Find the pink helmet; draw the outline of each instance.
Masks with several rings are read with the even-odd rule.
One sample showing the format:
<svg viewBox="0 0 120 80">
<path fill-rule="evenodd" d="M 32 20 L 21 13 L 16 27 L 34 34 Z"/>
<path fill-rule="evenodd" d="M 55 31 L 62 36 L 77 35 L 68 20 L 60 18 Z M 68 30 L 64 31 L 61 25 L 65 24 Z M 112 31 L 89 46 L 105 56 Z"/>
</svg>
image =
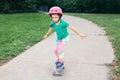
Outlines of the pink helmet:
<svg viewBox="0 0 120 80">
<path fill-rule="evenodd" d="M 56 6 L 52 7 L 51 7 L 49 11 L 49 14 L 56 14 L 54 13 L 61 14 L 62 16 L 63 13 L 61 8 Z"/>
</svg>

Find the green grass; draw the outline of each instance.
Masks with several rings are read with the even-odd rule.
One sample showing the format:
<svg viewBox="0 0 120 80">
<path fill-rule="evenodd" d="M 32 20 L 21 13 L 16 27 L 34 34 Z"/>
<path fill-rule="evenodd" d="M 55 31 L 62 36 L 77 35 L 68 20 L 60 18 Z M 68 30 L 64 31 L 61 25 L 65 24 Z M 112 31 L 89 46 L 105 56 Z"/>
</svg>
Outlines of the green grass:
<svg viewBox="0 0 120 80">
<path fill-rule="evenodd" d="M 19 53 L 36 43 L 40 41 L 42 37 L 45 33 L 49 27 L 49 25 L 50 19 L 48 15 L 41 13 L 22 13 L 20 14 L 0 14 L 0 61 L 2 61 L 10 57 L 14 57 L 18 55 Z"/>
<path fill-rule="evenodd" d="M 115 49 L 115 53 L 118 60 L 118 66 L 119 66 L 117 71 L 118 71 L 119 74 L 120 72 L 120 14 L 85 14 L 71 13 L 73 14 L 69 14 L 71 15 L 80 17 L 85 18 L 94 22 L 98 24 L 104 28 L 107 33 L 110 37 L 111 42 L 112 40 L 113 48 Z"/>
</svg>

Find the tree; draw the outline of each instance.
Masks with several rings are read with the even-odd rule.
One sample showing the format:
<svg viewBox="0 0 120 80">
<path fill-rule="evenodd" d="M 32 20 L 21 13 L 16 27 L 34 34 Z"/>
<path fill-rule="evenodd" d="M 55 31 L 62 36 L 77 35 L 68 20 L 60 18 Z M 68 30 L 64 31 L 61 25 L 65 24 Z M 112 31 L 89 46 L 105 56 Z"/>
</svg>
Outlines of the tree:
<svg viewBox="0 0 120 80">
<path fill-rule="evenodd" d="M 37 7 L 35 6 L 37 6 L 36 1 L 38 0 L 4 0 L 0 2 L 0 13 L 13 12 L 32 12 L 30 11 L 34 12 L 32 11 L 37 11 Z"/>
<path fill-rule="evenodd" d="M 0 13 L 9 12 L 30 12 L 37 11 L 38 8 L 39 10 L 39 6 L 44 5 L 48 7 L 48 9 L 53 6 L 60 6 L 63 10 L 65 12 L 76 12 L 91 13 L 120 13 L 120 0 L 1 0 L 0 3 Z"/>
</svg>

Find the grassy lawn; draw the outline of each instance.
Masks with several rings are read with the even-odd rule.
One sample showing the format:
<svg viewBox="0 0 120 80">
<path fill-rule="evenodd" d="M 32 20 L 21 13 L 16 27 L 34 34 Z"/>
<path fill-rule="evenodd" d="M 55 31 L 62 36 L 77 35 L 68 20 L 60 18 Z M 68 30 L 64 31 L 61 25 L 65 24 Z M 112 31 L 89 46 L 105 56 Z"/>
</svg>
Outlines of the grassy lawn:
<svg viewBox="0 0 120 80">
<path fill-rule="evenodd" d="M 12 58 L 18 55 L 19 53 L 28 48 L 34 44 L 40 41 L 42 36 L 43 36 L 49 27 L 49 25 L 50 19 L 48 15 L 41 13 L 23 13 L 19 14 L 0 14 L 0 62 L 1 62 L 9 58 Z"/>
<path fill-rule="evenodd" d="M 102 26 L 110 37 L 111 42 L 112 40 L 113 47 L 115 51 L 115 54 L 117 58 L 117 65 L 114 66 L 118 67 L 116 70 L 116 75 L 120 76 L 120 14 L 81 14 L 75 13 L 73 14 L 69 14 L 71 15 L 80 17 L 85 18 L 94 22 Z M 119 80 L 117 79 L 116 79 L 114 80 Z"/>
</svg>

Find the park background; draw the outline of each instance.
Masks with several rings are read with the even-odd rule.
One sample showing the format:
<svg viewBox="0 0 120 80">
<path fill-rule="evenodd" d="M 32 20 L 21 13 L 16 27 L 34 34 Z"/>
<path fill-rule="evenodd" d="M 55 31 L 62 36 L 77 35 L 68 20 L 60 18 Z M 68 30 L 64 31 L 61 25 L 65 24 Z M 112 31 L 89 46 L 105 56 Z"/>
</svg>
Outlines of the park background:
<svg viewBox="0 0 120 80">
<path fill-rule="evenodd" d="M 120 0 L 1 0 L 0 3 L 0 64 L 2 65 L 18 55 L 23 51 L 41 40 L 43 35 L 44 35 L 48 28 L 50 20 L 49 16 L 39 11 L 46 11 L 46 12 L 53 6 L 60 6 L 63 10 L 64 13 L 69 13 L 69 15 L 71 15 L 88 19 L 98 24 L 103 27 L 109 37 L 109 40 L 112 42 L 116 58 L 113 63 L 113 64 L 108 65 L 111 66 L 113 70 L 113 80 L 120 80 Z"/>
</svg>

